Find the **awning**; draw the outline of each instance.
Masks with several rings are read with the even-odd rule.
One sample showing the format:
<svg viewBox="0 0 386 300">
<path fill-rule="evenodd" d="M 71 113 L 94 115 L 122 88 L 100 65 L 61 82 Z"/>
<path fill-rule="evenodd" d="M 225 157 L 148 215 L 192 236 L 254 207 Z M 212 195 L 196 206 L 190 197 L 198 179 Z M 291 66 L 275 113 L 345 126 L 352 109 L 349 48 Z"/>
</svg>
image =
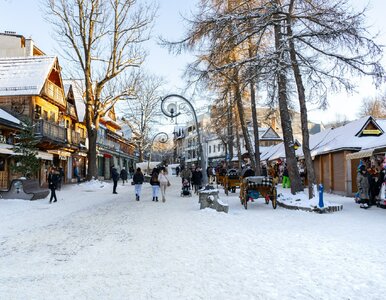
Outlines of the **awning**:
<svg viewBox="0 0 386 300">
<path fill-rule="evenodd" d="M 358 159 L 366 157 L 371 157 L 373 155 L 374 149 L 368 149 L 366 150 L 362 150 L 358 152 L 352 153 L 346 155 L 346 160 Z"/>
<path fill-rule="evenodd" d="M 66 151 L 62 150 L 48 150 L 47 152 L 51 154 L 55 154 L 63 157 L 69 157 L 71 156 L 71 152 Z"/>
<path fill-rule="evenodd" d="M 38 152 L 36 156 L 36 157 L 44 160 L 48 160 L 52 161 L 53 159 L 53 154 L 47 153 L 48 152 L 38 151 Z"/>
</svg>

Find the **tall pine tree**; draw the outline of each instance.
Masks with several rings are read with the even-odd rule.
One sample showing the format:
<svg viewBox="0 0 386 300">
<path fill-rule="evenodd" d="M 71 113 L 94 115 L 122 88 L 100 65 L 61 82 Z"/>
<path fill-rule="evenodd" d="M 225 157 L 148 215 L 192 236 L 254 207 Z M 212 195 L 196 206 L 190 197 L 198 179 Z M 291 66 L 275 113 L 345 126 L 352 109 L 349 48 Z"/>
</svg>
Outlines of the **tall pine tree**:
<svg viewBox="0 0 386 300">
<path fill-rule="evenodd" d="M 23 129 L 15 137 L 15 141 L 14 152 L 18 154 L 15 157 L 15 164 L 11 165 L 12 172 L 20 173 L 27 178 L 35 178 L 40 167 L 40 162 L 37 156 L 38 150 L 37 145 L 39 141 L 34 134 L 34 126 L 26 121 Z"/>
</svg>

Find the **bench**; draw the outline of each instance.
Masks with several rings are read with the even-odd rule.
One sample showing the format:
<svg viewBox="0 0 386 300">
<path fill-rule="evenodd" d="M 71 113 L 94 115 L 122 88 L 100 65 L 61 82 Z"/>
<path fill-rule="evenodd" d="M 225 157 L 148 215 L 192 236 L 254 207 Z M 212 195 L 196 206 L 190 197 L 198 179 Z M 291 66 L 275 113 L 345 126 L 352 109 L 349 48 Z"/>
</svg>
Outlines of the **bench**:
<svg viewBox="0 0 386 300">
<path fill-rule="evenodd" d="M 32 200 L 41 199 L 47 197 L 50 192 L 48 189 L 44 189 L 40 187 L 38 180 L 19 179 L 15 179 L 11 182 L 9 190 L 4 191 L 0 191 L 0 197 L 3 199 L 17 199 Z"/>
</svg>

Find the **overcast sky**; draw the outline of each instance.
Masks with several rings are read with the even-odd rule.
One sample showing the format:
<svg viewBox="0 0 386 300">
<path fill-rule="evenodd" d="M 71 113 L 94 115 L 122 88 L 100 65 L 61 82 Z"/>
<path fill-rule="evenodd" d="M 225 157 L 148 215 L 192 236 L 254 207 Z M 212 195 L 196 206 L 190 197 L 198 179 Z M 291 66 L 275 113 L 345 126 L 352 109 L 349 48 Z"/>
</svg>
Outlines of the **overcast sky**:
<svg viewBox="0 0 386 300">
<path fill-rule="evenodd" d="M 150 54 L 144 67 L 153 73 L 165 77 L 168 82 L 167 91 L 179 93 L 184 85 L 181 76 L 186 65 L 192 59 L 192 55 L 186 54 L 176 56 L 169 54 L 167 50 L 158 46 L 155 39 L 160 35 L 172 40 L 177 39 L 182 36 L 185 30 L 182 16 L 190 16 L 197 0 L 158 0 L 159 6 L 158 16 L 154 27 L 153 40 L 147 43 Z M 41 8 L 41 0 L 0 0 L 0 32 L 9 31 L 14 31 L 27 37 L 32 37 L 38 47 L 49 54 L 54 54 L 54 48 L 55 42 L 52 38 L 51 26 L 45 22 Z M 326 122 L 334 120 L 338 115 L 345 116 L 349 119 L 355 119 L 358 112 L 362 97 L 372 97 L 382 91 L 377 91 L 372 85 L 370 80 L 361 79 L 358 83 L 358 93 L 351 95 L 345 93 L 330 96 L 330 106 L 328 110 L 323 112 L 319 111 L 311 111 L 309 116 L 312 120 Z M 368 2 L 370 6 L 368 22 L 371 26 L 374 33 L 379 31 L 380 35 L 377 40 L 378 44 L 386 45 L 386 23 L 384 15 L 386 8 L 386 0 L 352 0 L 352 3 L 358 8 L 363 8 Z M 386 59 L 383 58 L 384 65 L 386 68 Z M 382 90 L 386 90 L 384 86 Z"/>
</svg>

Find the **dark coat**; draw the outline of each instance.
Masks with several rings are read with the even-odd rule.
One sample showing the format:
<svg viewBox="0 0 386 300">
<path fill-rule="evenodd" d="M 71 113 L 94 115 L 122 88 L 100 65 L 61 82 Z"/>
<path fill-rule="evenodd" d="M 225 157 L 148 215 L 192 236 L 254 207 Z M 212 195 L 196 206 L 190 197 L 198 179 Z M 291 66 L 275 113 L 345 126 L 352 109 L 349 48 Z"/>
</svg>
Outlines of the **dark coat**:
<svg viewBox="0 0 386 300">
<path fill-rule="evenodd" d="M 120 178 L 123 180 L 127 180 L 128 178 L 128 172 L 124 169 L 122 169 L 120 173 Z"/>
<path fill-rule="evenodd" d="M 116 168 L 113 168 L 112 171 L 112 177 L 113 181 L 118 181 L 120 176 Z"/>
<path fill-rule="evenodd" d="M 133 177 L 133 180 L 134 184 L 143 184 L 144 180 L 144 175 L 140 172 L 136 172 Z"/>
<path fill-rule="evenodd" d="M 192 172 L 192 184 L 195 185 L 201 185 L 202 181 L 202 179 L 203 175 L 201 171 L 196 170 Z"/>
<path fill-rule="evenodd" d="M 152 176 L 150 180 L 150 185 L 155 186 L 160 185 L 160 183 L 158 179 L 158 174 L 155 174 L 155 176 Z"/>
<path fill-rule="evenodd" d="M 48 177 L 48 181 L 49 189 L 56 189 L 58 185 L 59 179 L 59 174 L 53 173 L 49 173 Z"/>
</svg>

